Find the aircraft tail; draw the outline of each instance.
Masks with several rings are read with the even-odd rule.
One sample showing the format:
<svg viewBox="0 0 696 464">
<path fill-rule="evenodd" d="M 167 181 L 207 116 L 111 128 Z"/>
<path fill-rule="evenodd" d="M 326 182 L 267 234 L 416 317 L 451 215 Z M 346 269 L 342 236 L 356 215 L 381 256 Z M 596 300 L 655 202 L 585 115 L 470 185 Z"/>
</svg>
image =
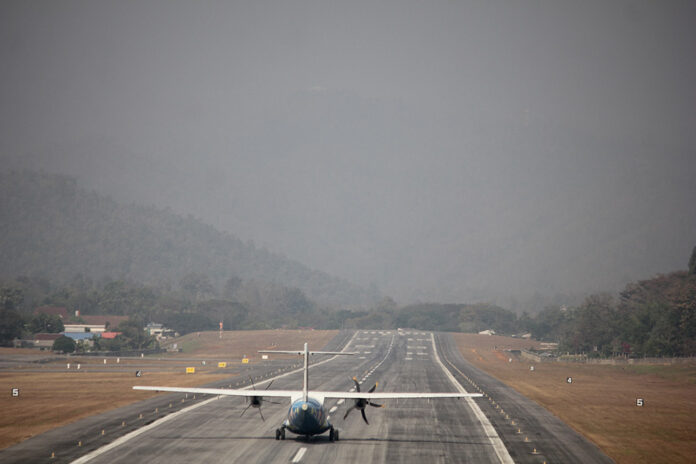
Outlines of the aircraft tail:
<svg viewBox="0 0 696 464">
<path fill-rule="evenodd" d="M 304 350 L 258 350 L 259 353 L 293 354 L 298 355 L 303 355 L 304 359 L 303 378 L 303 400 L 308 401 L 308 393 L 309 387 L 308 383 L 309 363 L 309 355 L 355 355 L 355 352 L 343 352 L 321 351 L 308 351 L 308 343 L 304 343 Z"/>
</svg>

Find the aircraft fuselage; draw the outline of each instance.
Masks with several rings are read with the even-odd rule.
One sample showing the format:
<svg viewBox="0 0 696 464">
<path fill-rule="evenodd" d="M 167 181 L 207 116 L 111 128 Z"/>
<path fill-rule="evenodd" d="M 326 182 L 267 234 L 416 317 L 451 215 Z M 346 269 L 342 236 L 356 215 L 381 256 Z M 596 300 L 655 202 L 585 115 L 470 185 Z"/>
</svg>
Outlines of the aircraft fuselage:
<svg viewBox="0 0 696 464">
<path fill-rule="evenodd" d="M 323 433 L 332 427 L 328 420 L 327 416 L 321 403 L 316 399 L 309 397 L 306 401 L 302 399 L 297 400 L 292 403 L 288 411 L 288 415 L 284 425 L 286 429 L 296 434 L 309 436 Z"/>
</svg>

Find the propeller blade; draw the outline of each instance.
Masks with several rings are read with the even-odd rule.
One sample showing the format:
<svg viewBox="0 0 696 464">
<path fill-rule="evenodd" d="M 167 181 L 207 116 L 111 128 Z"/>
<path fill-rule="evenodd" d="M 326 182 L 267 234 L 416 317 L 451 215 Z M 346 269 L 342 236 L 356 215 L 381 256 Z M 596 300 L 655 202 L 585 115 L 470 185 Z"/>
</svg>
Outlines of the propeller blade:
<svg viewBox="0 0 696 464">
<path fill-rule="evenodd" d="M 373 407 L 377 407 L 380 408 L 384 407 L 383 405 L 371 402 L 368 403 L 368 404 Z"/>
<path fill-rule="evenodd" d="M 249 376 L 249 377 L 251 384 L 253 390 L 256 390 L 255 387 L 253 380 L 251 376 Z"/>
<path fill-rule="evenodd" d="M 249 403 L 249 405 L 245 408 L 244 409 L 240 415 L 241 418 L 247 410 L 248 410 L 250 406 L 251 408 L 251 403 Z"/>
<path fill-rule="evenodd" d="M 359 392 L 360 392 L 360 385 L 356 377 L 353 377 L 352 379 L 354 382 L 356 386 L 356 391 Z"/>
<path fill-rule="evenodd" d="M 378 382 L 369 390 L 369 394 L 370 393 L 374 392 L 377 386 L 378 386 Z"/>
<path fill-rule="evenodd" d="M 271 380 L 265 389 L 266 390 L 270 389 L 269 388 L 273 382 L 273 380 Z"/>
<path fill-rule="evenodd" d="M 362 416 L 367 425 L 369 425 L 369 423 L 366 417 L 364 409 L 361 410 Z"/>
<path fill-rule="evenodd" d="M 354 408 L 355 410 L 355 406 L 348 408 L 345 414 L 344 415 L 343 420 L 345 420 L 349 414 Z"/>
<path fill-rule="evenodd" d="M 262 419 L 262 421 L 266 422 L 265 421 L 265 419 L 261 411 L 261 408 L 258 408 L 258 411 Z"/>
</svg>

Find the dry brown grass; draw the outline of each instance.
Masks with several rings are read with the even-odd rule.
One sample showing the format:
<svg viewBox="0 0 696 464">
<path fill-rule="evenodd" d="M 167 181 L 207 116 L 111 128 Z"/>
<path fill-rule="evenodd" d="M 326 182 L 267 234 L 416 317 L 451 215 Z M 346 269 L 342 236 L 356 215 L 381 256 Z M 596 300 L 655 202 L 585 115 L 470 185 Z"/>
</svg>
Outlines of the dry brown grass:
<svg viewBox="0 0 696 464">
<path fill-rule="evenodd" d="M 652 463 L 656 462 L 685 463 L 693 462 L 696 451 L 696 363 L 670 366 L 609 366 L 568 363 L 535 363 L 514 357 L 512 363 L 508 362 L 509 354 L 501 351 L 501 347 L 516 348 L 528 348 L 529 342 L 503 337 L 492 337 L 467 334 L 453 334 L 461 352 L 467 360 L 546 408 L 597 445 L 618 463 Z M 645 406 L 641 408 L 636 406 L 636 398 L 645 399 Z M 572 378 L 571 385 L 566 382 L 567 376 Z M 533 363 L 535 371 L 529 371 Z"/>
<path fill-rule="evenodd" d="M 175 341 L 184 351 L 183 356 L 210 357 L 241 359 L 245 355 L 252 361 L 262 358 L 256 351 L 268 349 L 301 350 L 305 341 L 309 344 L 310 349 L 320 349 L 339 332 L 334 330 L 261 330 L 257 331 L 232 331 L 224 332 L 221 340 L 218 332 L 202 332 L 189 334 Z"/>
<path fill-rule="evenodd" d="M 233 365 L 241 363 L 242 356 L 246 354 L 252 364 L 260 359 L 258 349 L 300 349 L 306 340 L 311 348 L 322 348 L 338 331 L 309 331 L 269 330 L 256 331 L 225 332 L 221 341 L 217 332 L 203 332 L 186 336 L 178 341 L 184 348 L 184 353 L 168 356 L 161 361 L 152 358 L 134 359 L 122 359 L 118 366 L 112 358 L 105 367 L 102 358 L 85 357 L 65 359 L 72 364 L 70 371 L 46 372 L 35 372 L 27 370 L 66 368 L 64 361 L 36 366 L 31 364 L 0 371 L 0 382 L 5 393 L 0 398 L 0 450 L 33 436 L 91 415 L 120 407 L 156 395 L 152 393 L 131 390 L 133 385 L 195 386 L 231 377 L 232 373 L 218 368 L 214 362 L 209 362 L 204 366 L 199 362 L 184 361 L 177 358 L 191 358 L 225 360 Z M 3 349 L 2 355 L 15 354 L 45 356 L 46 352 L 7 349 Z M 126 366 L 134 368 L 126 372 L 99 372 L 95 369 L 122 368 Z M 196 367 L 196 374 L 187 375 L 184 368 L 187 364 Z M 12 388 L 20 388 L 20 398 L 14 398 L 9 394 Z M 135 377 L 134 373 L 137 368 L 144 369 L 144 377 Z M 81 363 L 81 371 L 76 371 L 74 365 L 77 361 Z M 155 368 L 166 372 L 158 372 L 147 370 Z"/>
</svg>

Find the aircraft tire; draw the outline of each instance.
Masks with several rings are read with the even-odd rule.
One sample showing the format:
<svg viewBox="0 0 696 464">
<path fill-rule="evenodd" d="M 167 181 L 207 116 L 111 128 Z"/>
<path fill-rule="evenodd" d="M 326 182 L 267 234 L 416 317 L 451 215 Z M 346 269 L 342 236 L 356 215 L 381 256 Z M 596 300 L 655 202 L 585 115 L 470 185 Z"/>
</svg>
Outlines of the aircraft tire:
<svg viewBox="0 0 696 464">
<path fill-rule="evenodd" d="M 334 439 L 335 441 L 339 441 L 339 431 L 337 428 L 334 432 Z"/>
<path fill-rule="evenodd" d="M 280 429 L 276 429 L 275 434 L 275 439 L 278 440 L 280 439 Z"/>
<path fill-rule="evenodd" d="M 281 440 L 285 440 L 285 429 L 281 429 L 280 434 L 280 438 Z"/>
<path fill-rule="evenodd" d="M 333 442 L 335 439 L 335 430 L 332 428 L 331 427 L 329 434 L 329 438 L 330 442 Z"/>
</svg>

